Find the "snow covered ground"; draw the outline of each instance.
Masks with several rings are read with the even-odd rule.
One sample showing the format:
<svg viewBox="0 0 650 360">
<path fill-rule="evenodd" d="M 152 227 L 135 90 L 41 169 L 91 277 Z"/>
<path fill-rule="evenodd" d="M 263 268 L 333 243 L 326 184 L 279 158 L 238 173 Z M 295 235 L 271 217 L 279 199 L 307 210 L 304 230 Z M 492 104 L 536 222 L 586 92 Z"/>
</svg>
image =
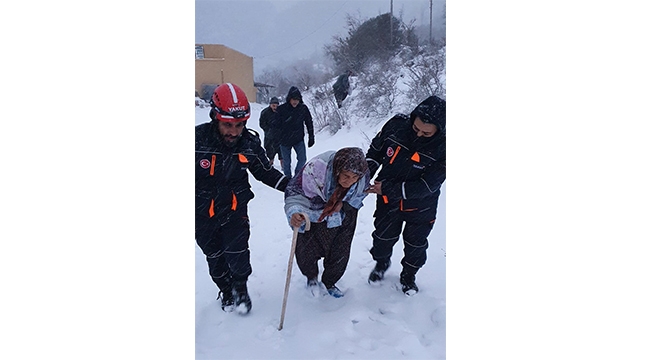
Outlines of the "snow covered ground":
<svg viewBox="0 0 650 360">
<path fill-rule="evenodd" d="M 446 304 L 445 185 L 443 185 L 436 224 L 429 238 L 428 261 L 416 276 L 420 291 L 416 296 L 407 297 L 397 288 L 403 244 L 401 240 L 395 245 L 392 263 L 383 286 L 376 288 L 367 284 L 367 278 L 375 263 L 368 252 L 372 244 L 373 218 L 375 195 L 369 195 L 360 211 L 349 263 L 345 274 L 337 284 L 346 295 L 339 299 L 328 296 L 313 299 L 306 289 L 306 281 L 294 261 L 283 331 L 278 331 L 285 285 L 292 233 L 283 211 L 283 194 L 260 183 L 250 176 L 250 181 L 256 197 L 248 204 L 251 227 L 250 249 L 253 273 L 247 282 L 253 305 L 251 313 L 246 316 L 223 312 L 216 300 L 218 290 L 209 277 L 205 257 L 196 245 L 195 306 L 195 346 L 197 360 L 222 359 L 446 359 Z M 322 152 L 355 145 L 366 150 L 371 139 L 384 122 L 374 126 L 355 125 L 332 136 L 326 130 L 316 134 L 316 144 L 307 150 L 308 159 Z M 264 106 L 252 103 L 252 114 L 247 126 L 263 134 L 259 127 L 259 115 Z M 196 124 L 207 122 L 209 109 L 196 107 Z"/>
<path fill-rule="evenodd" d="M 3 59 L 2 205 L 1 247 L 0 359 L 185 359 L 200 358 L 304 358 L 387 358 L 405 347 L 410 358 L 434 358 L 443 354 L 445 323 L 447 359 L 553 360 L 562 359 L 650 359 L 650 312 L 647 209 L 650 197 L 648 122 L 650 116 L 645 85 L 650 81 L 650 53 L 645 45 L 650 26 L 643 2 L 569 3 L 559 8 L 535 2 L 473 2 L 471 10 L 461 2 L 448 3 L 449 77 L 448 204 L 441 203 L 440 219 L 431 237 L 430 260 L 418 278 L 422 293 L 405 300 L 389 289 L 368 289 L 364 281 L 370 266 L 368 257 L 371 198 L 367 201 L 354 245 L 350 267 L 340 284 L 349 294 L 333 311 L 329 302 L 304 298 L 297 275 L 291 289 L 284 330 L 274 330 L 280 315 L 290 230 L 278 220 L 264 220 L 282 208 L 260 215 L 269 195 L 280 201 L 281 196 L 251 181 L 258 196 L 252 201 L 253 311 L 249 317 L 228 316 L 209 304 L 216 295 L 195 252 L 193 237 L 192 111 L 189 90 L 193 88 L 194 66 L 190 48 L 194 41 L 194 8 L 180 1 L 153 8 L 149 2 L 129 2 L 122 6 L 82 7 L 66 12 L 59 2 L 12 2 L 3 19 L 5 48 L 27 50 Z M 344 138 L 361 142 L 356 130 L 331 138 L 319 133 L 311 155 Z M 445 242 L 436 232 L 446 223 L 447 283 L 436 283 L 427 277 L 444 278 L 438 250 Z M 43 45 L 47 56 L 30 56 L 28 43 Z M 428 320 L 444 311 L 449 304 L 438 328 Z M 80 35 L 103 46 L 80 46 Z M 277 248 L 262 247 L 277 240 Z M 197 295 L 191 277 L 196 273 Z M 387 273 L 396 280 L 396 268 Z"/>
</svg>

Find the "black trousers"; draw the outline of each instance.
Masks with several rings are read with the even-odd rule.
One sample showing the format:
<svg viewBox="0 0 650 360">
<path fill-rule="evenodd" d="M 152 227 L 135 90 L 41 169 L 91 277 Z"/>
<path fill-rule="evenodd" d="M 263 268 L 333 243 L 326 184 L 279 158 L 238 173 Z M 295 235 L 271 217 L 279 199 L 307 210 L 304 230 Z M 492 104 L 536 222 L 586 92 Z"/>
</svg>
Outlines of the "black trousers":
<svg viewBox="0 0 650 360">
<path fill-rule="evenodd" d="M 304 233 L 299 233 L 296 245 L 296 261 L 301 272 L 309 279 L 314 279 L 318 277 L 319 269 L 316 261 L 323 257 L 323 273 L 321 279 L 322 283 L 328 288 L 334 285 L 343 275 L 345 271 L 350 257 L 351 245 L 356 226 L 358 210 L 344 201 L 343 208 L 345 216 L 340 227 L 328 228 L 326 222 L 316 223 L 311 223 L 311 230 Z"/>
<path fill-rule="evenodd" d="M 396 207 L 390 207 L 378 202 L 374 217 L 375 215 L 374 225 L 375 229 L 372 234 L 373 241 L 373 245 L 370 252 L 374 260 L 380 262 L 389 260 L 393 253 L 393 248 L 402 234 L 404 245 L 404 255 L 401 261 L 403 271 L 414 274 L 426 263 L 428 243 L 427 239 L 433 227 L 435 218 L 429 221 L 421 218 L 413 220 L 411 214 L 402 212 Z"/>
<path fill-rule="evenodd" d="M 210 218 L 199 215 L 195 216 L 195 237 L 198 245 L 206 256 L 210 275 L 221 291 L 228 290 L 233 281 L 246 281 L 252 272 L 248 242 L 250 235 L 250 227 L 247 212 L 247 206 L 241 205 L 236 211 L 227 211 L 225 215 L 217 216 Z"/>
<path fill-rule="evenodd" d="M 266 154 L 270 161 L 274 161 L 273 160 L 276 155 L 278 156 L 278 160 L 283 160 L 280 148 L 279 140 L 269 137 L 265 136 L 264 141 L 264 146 L 266 153 Z"/>
</svg>

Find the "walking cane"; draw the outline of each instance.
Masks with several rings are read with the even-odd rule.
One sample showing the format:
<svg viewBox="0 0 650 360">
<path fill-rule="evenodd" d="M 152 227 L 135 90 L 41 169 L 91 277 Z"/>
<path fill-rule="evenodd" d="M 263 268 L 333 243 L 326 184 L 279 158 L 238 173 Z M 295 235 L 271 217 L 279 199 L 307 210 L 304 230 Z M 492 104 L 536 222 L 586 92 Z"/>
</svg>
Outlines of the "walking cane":
<svg viewBox="0 0 650 360">
<path fill-rule="evenodd" d="M 284 297 L 282 307 L 280 323 L 278 329 L 279 331 L 282 330 L 283 326 L 287 300 L 290 284 L 291 275 L 293 262 L 293 257 L 294 257 L 297 239 L 299 227 L 294 227 L 293 234 L 292 242 L 289 259 L 285 286 Z M 308 216 L 304 213 L 299 213 L 304 217 L 306 222 L 305 227 L 305 231 L 309 231 L 310 227 L 310 221 Z"/>
</svg>

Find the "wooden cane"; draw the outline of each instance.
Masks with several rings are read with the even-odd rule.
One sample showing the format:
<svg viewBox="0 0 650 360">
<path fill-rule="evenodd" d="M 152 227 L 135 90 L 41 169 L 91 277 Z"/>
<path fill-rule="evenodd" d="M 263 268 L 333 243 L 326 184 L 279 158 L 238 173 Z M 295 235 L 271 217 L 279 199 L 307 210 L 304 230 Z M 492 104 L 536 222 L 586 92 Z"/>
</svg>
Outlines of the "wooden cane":
<svg viewBox="0 0 650 360">
<path fill-rule="evenodd" d="M 293 259 L 295 252 L 299 227 L 294 227 L 293 233 L 292 242 L 288 264 L 287 274 L 285 286 L 284 297 L 282 305 L 281 317 L 280 322 L 278 329 L 279 331 L 282 330 L 286 308 L 286 306 L 290 284 L 291 275 L 292 271 Z M 308 215 L 304 213 L 299 213 L 304 217 L 306 222 L 305 227 L 305 231 L 310 231 L 310 221 Z"/>
</svg>

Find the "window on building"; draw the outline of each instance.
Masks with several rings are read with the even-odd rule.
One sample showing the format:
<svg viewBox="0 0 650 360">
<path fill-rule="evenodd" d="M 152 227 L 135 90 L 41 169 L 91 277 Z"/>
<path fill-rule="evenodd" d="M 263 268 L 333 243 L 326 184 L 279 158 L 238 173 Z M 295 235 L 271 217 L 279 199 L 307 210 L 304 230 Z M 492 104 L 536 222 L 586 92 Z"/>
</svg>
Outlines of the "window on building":
<svg viewBox="0 0 650 360">
<path fill-rule="evenodd" d="M 203 46 L 195 46 L 195 58 L 198 59 L 204 59 L 204 53 Z"/>
</svg>

